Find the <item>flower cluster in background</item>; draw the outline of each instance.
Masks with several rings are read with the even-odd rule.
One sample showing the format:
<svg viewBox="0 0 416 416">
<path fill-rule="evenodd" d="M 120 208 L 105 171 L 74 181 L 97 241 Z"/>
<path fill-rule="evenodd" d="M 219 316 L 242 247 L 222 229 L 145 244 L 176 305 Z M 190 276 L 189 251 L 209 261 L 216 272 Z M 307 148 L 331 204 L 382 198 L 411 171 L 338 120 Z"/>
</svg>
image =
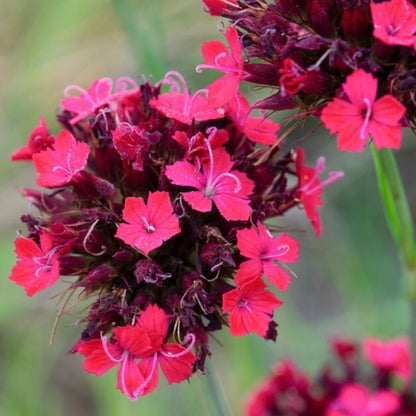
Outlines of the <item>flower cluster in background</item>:
<svg viewBox="0 0 416 416">
<path fill-rule="evenodd" d="M 275 341 L 277 334 L 273 313 L 282 303 L 269 288 L 268 284 L 285 292 L 293 275 L 288 265 L 297 262 L 299 244 L 285 232 L 273 237 L 264 220 L 282 215 L 301 203 L 316 232 L 320 232 L 319 208 L 323 186 L 339 177 L 341 173 L 331 173 L 327 181 L 319 182 L 324 160 L 320 157 L 316 168 L 305 166 L 302 148 L 281 156 L 276 134 L 280 125 L 252 115 L 247 100 L 234 89 L 230 102 L 221 93 L 213 100 L 213 91 L 200 90 L 191 95 L 180 73 L 170 72 L 154 86 L 148 80 L 139 84 L 125 76 L 115 82 L 107 78 L 94 81 L 87 91 L 73 84 L 66 89 L 57 118 L 63 129 L 56 137 L 51 134 L 43 117 L 31 134 L 27 145 L 12 154 L 12 160 L 33 161 L 40 190 L 24 189 L 24 196 L 31 204 L 31 212 L 21 218 L 28 228 L 27 236 L 20 235 L 15 242 L 18 261 L 10 277 L 31 296 L 52 285 L 63 276 L 68 284 L 67 297 L 77 296 L 76 303 L 88 302 L 88 311 L 79 323 L 83 325 L 82 335 L 71 350 L 85 356 L 84 369 L 99 376 L 113 367 L 118 367 L 117 387 L 131 400 L 151 392 L 158 385 L 159 367 L 169 383 L 184 381 L 196 371 L 203 372 L 205 359 L 210 355 L 209 334 L 228 324 L 232 335 L 254 334 Z"/>
<path fill-rule="evenodd" d="M 206 42 L 201 50 L 206 62 L 199 67 L 209 67 L 226 73 L 208 88 L 213 94 L 222 87 L 224 97 L 230 96 L 241 79 L 271 89 L 273 94 L 254 103 L 255 108 L 276 111 L 287 109 L 298 109 L 297 115 L 302 119 L 310 115 L 319 117 L 332 134 L 338 134 L 338 147 L 343 150 L 362 152 L 370 137 L 378 149 L 385 147 L 399 149 L 402 137 L 402 127 L 415 127 L 416 107 L 414 92 L 416 84 L 416 8 L 412 0 L 393 0 L 375 3 L 367 0 L 356 2 L 341 0 L 277 0 L 270 2 L 251 0 L 204 0 L 207 10 L 213 15 L 223 16 L 233 24 L 224 32 L 231 49 L 231 55 L 225 51 L 220 41 Z"/>
<path fill-rule="evenodd" d="M 364 339 L 361 350 L 356 343 L 341 338 L 333 339 L 331 349 L 337 361 L 324 366 L 318 376 L 313 380 L 299 369 L 292 360 L 280 360 L 252 393 L 246 404 L 245 414 L 249 416 L 277 416 L 282 415 L 309 416 L 416 416 L 415 403 L 410 394 L 410 384 L 412 369 L 412 363 L 409 338 L 404 337 L 388 340 L 382 340 L 370 337 Z"/>
</svg>

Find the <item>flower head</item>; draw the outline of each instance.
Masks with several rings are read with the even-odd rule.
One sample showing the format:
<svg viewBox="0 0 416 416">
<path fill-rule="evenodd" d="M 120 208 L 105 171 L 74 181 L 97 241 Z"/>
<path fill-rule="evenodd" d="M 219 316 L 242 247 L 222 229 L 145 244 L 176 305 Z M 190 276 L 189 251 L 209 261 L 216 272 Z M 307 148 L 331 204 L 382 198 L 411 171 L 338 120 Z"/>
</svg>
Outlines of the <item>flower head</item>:
<svg viewBox="0 0 416 416">
<path fill-rule="evenodd" d="M 220 109 L 209 103 L 204 89 L 192 96 L 180 74 L 170 72 L 156 86 L 145 80 L 140 86 L 125 77 L 115 82 L 115 93 L 109 80 L 96 81 L 88 90 L 63 102 L 65 109 L 57 116 L 63 129 L 51 143 L 33 151 L 32 161 L 37 172 L 40 190 L 25 189 L 24 197 L 36 208 L 23 218 L 27 228 L 27 236 L 16 239 L 17 263 L 9 278 L 22 286 L 30 296 L 51 285 L 63 275 L 70 294 L 81 290 L 79 300 L 89 299 L 84 314 L 78 322 L 83 331 L 71 351 L 85 356 L 83 367 L 89 372 L 99 375 L 117 367 L 117 387 L 132 401 L 151 392 L 158 386 L 159 368 L 170 384 L 182 382 L 198 371 L 204 372 L 205 360 L 210 354 L 210 334 L 230 323 L 233 333 L 254 332 L 269 340 L 275 340 L 278 333 L 271 313 L 281 304 L 261 280 L 238 283 L 235 278 L 243 259 L 238 254 L 237 234 L 255 222 L 260 230 L 265 219 L 280 216 L 299 203 L 297 188 L 289 178 L 296 178 L 294 151 L 281 158 L 278 144 L 271 137 L 277 125 L 259 120 L 254 142 L 252 129 L 236 125 L 226 108 Z M 264 263 L 291 261 L 287 255 L 269 251 Z M 285 236 L 282 244 L 292 244 L 290 237 Z M 170 92 L 161 91 L 167 83 Z M 47 131 L 41 125 L 43 138 Z"/>
</svg>

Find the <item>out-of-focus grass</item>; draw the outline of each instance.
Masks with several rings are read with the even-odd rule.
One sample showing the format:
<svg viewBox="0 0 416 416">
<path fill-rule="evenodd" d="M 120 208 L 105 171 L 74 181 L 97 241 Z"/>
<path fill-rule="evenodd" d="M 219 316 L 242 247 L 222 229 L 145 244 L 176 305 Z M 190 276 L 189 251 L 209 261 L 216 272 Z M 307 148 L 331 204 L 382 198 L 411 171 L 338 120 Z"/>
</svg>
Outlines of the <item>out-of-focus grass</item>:
<svg viewBox="0 0 416 416">
<path fill-rule="evenodd" d="M 58 289 L 52 289 L 30 299 L 7 278 L 14 263 L 13 244 L 15 229 L 21 228 L 17 218 L 28 210 L 16 188 L 34 184 L 34 173 L 29 164 L 9 162 L 9 154 L 22 145 L 41 114 L 45 116 L 53 132 L 58 132 L 54 114 L 66 85 L 75 83 L 87 88 L 93 79 L 105 76 L 137 75 L 142 72 L 159 77 L 168 69 L 179 69 L 194 89 L 204 86 L 204 80 L 216 77 L 207 71 L 202 76 L 195 74 L 194 67 L 201 62 L 200 47 L 203 41 L 218 37 L 216 19 L 204 14 L 198 1 L 140 0 L 64 0 L 57 2 L 26 0 L 11 2 L 0 0 L 3 13 L 0 28 L 2 52 L 0 59 L 0 203 L 2 207 L 0 242 L 0 414 L 5 416 L 36 415 L 48 416 L 95 415 L 214 415 L 207 380 L 203 377 L 194 376 L 189 384 L 168 386 L 163 381 L 156 392 L 132 404 L 115 389 L 116 379 L 114 370 L 101 377 L 86 374 L 81 368 L 81 358 L 67 354 L 80 332 L 73 324 L 77 317 L 64 317 L 58 329 L 53 347 L 48 349 L 48 340 L 57 309 L 56 300 L 49 299 Z M 279 357 L 292 355 L 309 371 L 315 371 L 327 357 L 326 337 L 336 333 L 357 338 L 368 333 L 387 336 L 405 332 L 407 323 L 406 306 L 400 299 L 403 292 L 394 247 L 383 218 L 369 153 L 360 155 L 340 153 L 321 129 L 318 134 L 302 142 L 312 165 L 320 153 L 326 154 L 330 170 L 345 169 L 346 177 L 325 190 L 326 207 L 321 210 L 324 226 L 322 238 L 316 239 L 301 210 L 296 210 L 276 224 L 291 230 L 305 229 L 291 233 L 301 242 L 301 257 L 294 269 L 298 275 L 287 293 L 278 295 L 286 302 L 276 315 L 279 326 L 279 340 L 275 345 L 253 336 L 233 338 L 224 330 L 212 341 L 213 357 L 208 367 L 215 370 L 235 414 L 239 414 L 243 397 Z M 405 173 L 407 165 L 414 159 L 415 147 L 409 144 L 398 156 Z M 130 26 L 135 20 L 138 26 L 136 35 Z M 411 200 L 416 201 L 415 193 L 410 192 Z M 292 146 L 300 144 L 293 139 Z M 404 181 L 411 186 L 410 178 Z"/>
</svg>

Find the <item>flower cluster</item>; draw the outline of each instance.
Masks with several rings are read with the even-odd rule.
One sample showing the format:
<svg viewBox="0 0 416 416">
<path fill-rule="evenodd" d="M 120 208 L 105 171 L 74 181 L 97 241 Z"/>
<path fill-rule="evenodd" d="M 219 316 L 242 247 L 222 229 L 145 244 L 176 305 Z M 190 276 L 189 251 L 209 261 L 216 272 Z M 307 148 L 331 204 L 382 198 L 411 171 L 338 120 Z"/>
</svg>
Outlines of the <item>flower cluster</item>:
<svg viewBox="0 0 416 416">
<path fill-rule="evenodd" d="M 414 0 L 391 0 L 382 2 L 337 0 L 276 0 L 267 2 L 258 0 L 203 0 L 210 14 L 227 18 L 233 25 L 226 30 L 225 36 L 230 46 L 231 54 L 220 41 L 206 42 L 201 50 L 206 62 L 202 66 L 225 72 L 223 76 L 207 88 L 213 93 L 226 84 L 223 95 L 224 99 L 235 90 L 239 81 L 244 80 L 272 89 L 272 94 L 254 103 L 254 107 L 266 110 L 298 109 L 298 116 L 302 118 L 312 115 L 320 118 L 331 133 L 338 135 L 338 147 L 343 150 L 362 152 L 370 136 L 377 149 L 385 147 L 399 149 L 402 137 L 402 127 L 416 127 L 416 102 L 414 92 L 416 85 L 416 6 Z"/>
<path fill-rule="evenodd" d="M 30 296 L 52 285 L 64 275 L 69 297 L 77 292 L 78 302 L 89 301 L 89 309 L 80 322 L 83 326 L 82 334 L 71 351 L 85 356 L 84 369 L 99 376 L 114 366 L 118 367 L 118 388 L 132 401 L 157 387 L 159 366 L 169 383 L 183 381 L 196 371 L 203 371 L 205 358 L 210 355 L 208 335 L 226 324 L 235 336 L 253 333 L 274 341 L 277 334 L 273 313 L 282 303 L 267 286 L 266 281 L 284 292 L 292 279 L 287 264 L 297 262 L 298 242 L 283 232 L 274 238 L 263 221 L 282 215 L 291 208 L 302 204 L 317 233 L 321 231 L 317 209 L 321 204 L 322 186 L 341 175 L 333 172 L 327 181 L 319 182 L 324 160 L 320 158 L 316 169 L 304 165 L 303 151 L 298 148 L 281 157 L 276 134 L 280 125 L 260 117 L 253 117 L 247 100 L 239 93 L 226 103 L 221 93 L 216 100 L 209 99 L 205 89 L 191 95 L 180 73 L 170 72 L 155 86 L 145 80 L 140 85 L 124 76 L 115 82 L 107 78 L 94 81 L 88 90 L 73 86 L 67 87 L 58 119 L 63 128 L 57 136 L 50 134 L 44 118 L 32 132 L 27 145 L 13 154 L 11 159 L 33 161 L 40 190 L 24 189 L 24 197 L 31 203 L 31 213 L 21 218 L 28 228 L 27 236 L 19 235 L 15 243 L 18 261 L 10 276 Z"/>
<path fill-rule="evenodd" d="M 251 395 L 246 405 L 245 412 L 248 416 L 276 416 L 280 415 L 309 416 L 407 416 L 416 415 L 416 404 L 410 393 L 410 383 L 412 367 L 409 338 L 403 337 L 387 341 L 369 337 L 363 340 L 363 361 L 360 355 L 360 350 L 358 344 L 342 339 L 334 339 L 332 343 L 332 351 L 337 360 L 337 364 L 326 365 L 316 379 L 312 381 L 290 360 L 283 360 L 277 363 L 270 373 Z"/>
</svg>

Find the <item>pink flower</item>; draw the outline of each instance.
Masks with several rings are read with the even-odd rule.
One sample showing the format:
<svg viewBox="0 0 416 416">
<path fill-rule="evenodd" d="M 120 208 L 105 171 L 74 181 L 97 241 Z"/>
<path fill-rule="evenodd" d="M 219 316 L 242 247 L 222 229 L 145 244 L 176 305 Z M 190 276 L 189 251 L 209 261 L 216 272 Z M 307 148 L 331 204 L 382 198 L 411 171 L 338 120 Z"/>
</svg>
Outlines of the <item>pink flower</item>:
<svg viewBox="0 0 416 416">
<path fill-rule="evenodd" d="M 286 290 L 290 282 L 290 275 L 284 271 L 277 265 L 273 262 L 287 262 L 292 263 L 296 262 L 298 255 L 298 242 L 291 237 L 285 234 L 281 234 L 277 238 L 273 238 L 268 229 L 259 222 L 256 231 L 254 227 L 237 231 L 237 245 L 240 250 L 241 255 L 250 259 L 243 262 L 238 270 L 234 280 L 238 286 L 253 279 L 260 278 L 263 272 L 268 280 L 282 291 Z"/>
<path fill-rule="evenodd" d="M 85 143 L 79 142 L 66 130 L 62 130 L 54 142 L 53 149 L 48 148 L 41 152 L 33 155 L 33 160 L 35 168 L 38 174 L 37 185 L 47 187 L 58 187 L 70 183 L 74 175 L 85 168 L 90 152 L 89 146 Z"/>
<path fill-rule="evenodd" d="M 64 93 L 68 98 L 61 100 L 62 107 L 66 110 L 78 115 L 70 120 L 70 124 L 75 124 L 89 115 L 94 114 L 96 110 L 102 106 L 106 105 L 116 97 L 111 95 L 113 85 L 113 81 L 109 78 L 103 78 L 98 80 L 94 80 L 90 87 L 86 91 L 79 86 L 73 85 L 68 86 L 64 91 Z M 78 96 L 70 96 L 70 91 L 75 91 L 81 94 Z"/>
<path fill-rule="evenodd" d="M 203 2 L 208 8 L 209 13 L 214 16 L 220 16 L 225 13 L 230 12 L 228 11 L 233 10 L 234 7 L 238 7 L 237 1 L 235 0 L 203 0 Z"/>
<path fill-rule="evenodd" d="M 247 220 L 252 210 L 250 206 L 248 196 L 252 193 L 253 187 L 253 182 L 243 173 L 232 169 L 233 164 L 227 152 L 222 147 L 212 150 L 208 142 L 207 149 L 209 150 L 210 158 L 209 163 L 202 163 L 202 172 L 192 164 L 186 161 L 179 161 L 166 167 L 166 175 L 175 185 L 188 186 L 198 189 L 198 191 L 181 192 L 185 200 L 194 209 L 201 212 L 209 212 L 212 208 L 212 202 L 214 202 L 222 216 L 228 220 Z"/>
<path fill-rule="evenodd" d="M 395 392 L 388 390 L 380 390 L 372 394 L 369 393 L 366 387 L 358 384 L 346 384 L 342 389 L 338 397 L 330 406 L 325 415 L 330 416 L 391 416 L 400 409 L 400 398 Z"/>
<path fill-rule="evenodd" d="M 143 383 L 136 391 L 136 395 L 144 395 L 149 393 L 154 390 L 158 383 L 158 365 L 159 365 L 169 384 L 174 383 L 179 383 L 190 377 L 193 372 L 193 365 L 197 358 L 191 351 L 195 342 L 195 337 L 192 333 L 185 336 L 185 341 L 190 341 L 189 347 L 185 347 L 177 343 L 166 343 L 165 340 L 168 333 L 169 323 L 169 317 L 164 310 L 155 305 L 150 305 L 141 314 L 137 321 L 137 326 L 145 331 L 151 340 L 151 346 L 148 350 L 141 354 L 142 359 L 138 365 L 145 379 Z"/>
<path fill-rule="evenodd" d="M 27 144 L 12 154 L 11 159 L 12 161 L 25 160 L 32 160 L 33 154 L 38 153 L 48 148 L 52 148 L 55 138 L 49 134 L 45 119 L 44 117 L 40 117 L 40 121 L 39 125 L 34 128 L 31 133 Z"/>
<path fill-rule="evenodd" d="M 239 92 L 227 105 L 227 114 L 233 121 L 237 128 L 253 142 L 265 144 L 274 144 L 277 140 L 277 133 L 280 129 L 280 125 L 264 117 L 249 117 L 249 115 L 252 110 L 247 99 Z"/>
<path fill-rule="evenodd" d="M 120 365 L 117 378 L 117 388 L 123 392 L 130 400 L 137 400 L 136 390 L 142 385 L 144 378 L 136 361 L 143 353 L 151 348 L 151 340 L 146 331 L 137 325 L 134 326 L 128 325 L 124 327 L 118 327 L 114 328 L 114 342 L 108 342 L 104 336 L 100 339 L 94 339 L 78 344 L 75 350 L 87 358 L 82 365 L 85 370 L 98 376 L 102 375 L 116 365 Z"/>
<path fill-rule="evenodd" d="M 171 71 L 165 75 L 164 83 L 172 85 L 172 92 L 161 94 L 156 98 L 152 98 L 149 102 L 150 106 L 166 117 L 174 119 L 191 126 L 193 120 L 204 121 L 216 119 L 225 117 L 223 111 L 219 109 L 215 106 L 208 102 L 208 99 L 200 94 L 206 94 L 207 90 L 200 90 L 191 96 L 187 88 L 183 77 L 177 72 Z M 179 92 L 180 88 L 177 82 L 173 80 L 173 76 L 179 79 L 183 93 Z"/>
<path fill-rule="evenodd" d="M 343 85 L 343 89 L 349 101 L 336 98 L 323 109 L 321 119 L 332 134 L 338 133 L 338 148 L 342 150 L 357 151 L 362 151 L 366 144 L 369 134 L 378 150 L 387 147 L 396 149 L 400 147 L 402 134 L 400 121 L 407 109 L 395 98 L 388 94 L 376 100 L 378 80 L 361 69 L 357 69 L 348 77 Z"/>
<path fill-rule="evenodd" d="M 229 312 L 230 332 L 233 336 L 240 336 L 245 335 L 251 332 L 255 333 L 262 337 L 266 335 L 273 312 L 277 308 L 283 304 L 274 294 L 269 291 L 265 290 L 266 285 L 261 279 L 257 278 L 245 283 L 235 289 L 225 293 L 223 296 L 223 313 Z"/>
<path fill-rule="evenodd" d="M 179 221 L 174 213 L 168 192 L 161 192 L 157 191 L 148 195 L 147 206 L 145 204 L 143 198 L 131 197 L 126 198 L 122 215 L 127 224 L 120 224 L 115 237 L 120 238 L 126 243 L 140 250 L 146 255 L 154 249 L 162 245 L 162 243 L 180 232 Z"/>
<path fill-rule="evenodd" d="M 374 29 L 373 33 L 374 37 L 389 45 L 395 45 L 412 46 L 416 41 L 416 9 L 408 0 L 392 0 L 390 1 L 384 1 L 380 3 L 375 3 L 371 2 L 370 5 Z"/>
<path fill-rule="evenodd" d="M 325 160 L 322 156 L 318 159 L 316 168 L 308 167 L 304 165 L 304 152 L 302 148 L 298 148 L 296 156 L 296 172 L 299 180 L 297 193 L 304 208 L 307 217 L 311 222 L 317 236 L 321 235 L 321 223 L 319 213 L 317 208 L 323 206 L 321 196 L 324 186 L 342 177 L 344 173 L 340 171 L 330 172 L 328 178 L 322 182 L 319 181 L 319 175 L 324 169 Z"/>
<path fill-rule="evenodd" d="M 234 26 L 230 26 L 224 35 L 227 40 L 230 47 L 230 53 L 224 44 L 217 40 L 206 42 L 202 44 L 202 54 L 205 60 L 203 64 L 197 66 L 196 71 L 200 73 L 202 68 L 209 68 L 225 72 L 225 75 L 221 77 L 208 86 L 208 97 L 211 104 L 218 107 L 224 105 L 231 100 L 238 92 L 240 81 L 243 75 L 244 63 L 242 56 L 242 50 L 237 30 Z"/>
<path fill-rule="evenodd" d="M 32 239 L 21 237 L 16 239 L 15 244 L 15 250 L 18 260 L 17 264 L 13 268 L 9 279 L 21 286 L 23 286 L 28 296 L 31 296 L 40 291 L 54 284 L 60 278 L 59 269 L 59 254 L 58 250 L 53 248 L 53 239 L 50 234 L 44 232 L 40 236 L 40 247 Z"/>
<path fill-rule="evenodd" d="M 410 342 L 407 336 L 385 341 L 367 336 L 364 341 L 364 355 L 368 361 L 381 370 L 394 372 L 406 382 L 410 382 L 412 371 L 412 362 Z"/>
</svg>

